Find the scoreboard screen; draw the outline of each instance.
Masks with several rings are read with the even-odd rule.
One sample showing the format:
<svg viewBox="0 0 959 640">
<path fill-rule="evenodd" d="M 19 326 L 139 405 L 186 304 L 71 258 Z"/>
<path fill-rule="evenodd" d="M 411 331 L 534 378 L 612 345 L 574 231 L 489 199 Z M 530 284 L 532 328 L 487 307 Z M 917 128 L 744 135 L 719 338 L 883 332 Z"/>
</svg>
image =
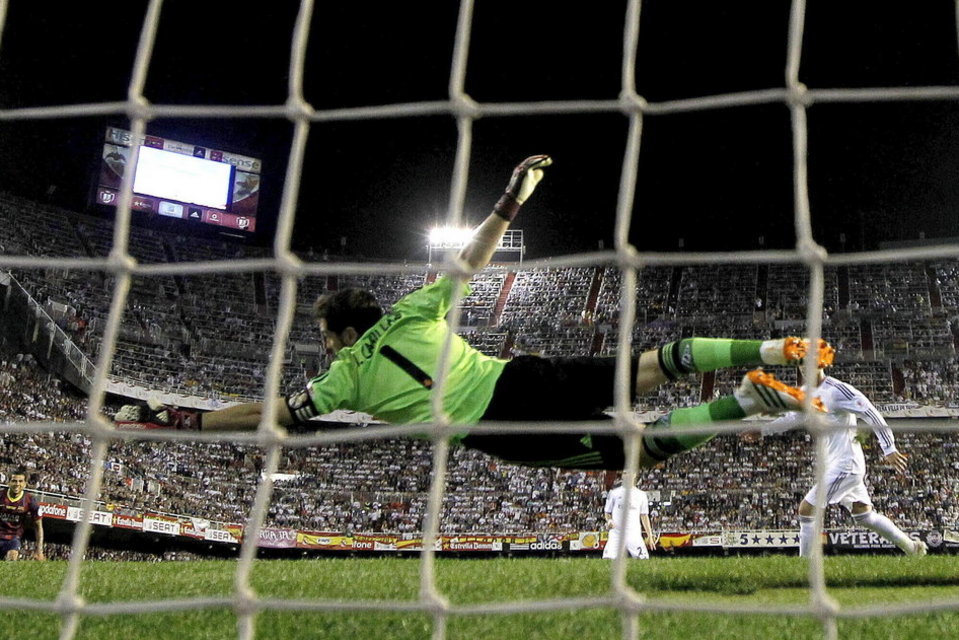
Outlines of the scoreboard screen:
<svg viewBox="0 0 959 640">
<path fill-rule="evenodd" d="M 262 164 L 259 159 L 222 150 L 149 135 L 135 142 L 129 131 L 108 126 L 104 142 L 94 199 L 98 205 L 116 206 L 122 179 L 128 169 L 134 145 L 139 147 L 138 163 L 134 169 L 132 209 L 143 213 L 219 226 L 231 231 L 255 232 Z"/>
</svg>

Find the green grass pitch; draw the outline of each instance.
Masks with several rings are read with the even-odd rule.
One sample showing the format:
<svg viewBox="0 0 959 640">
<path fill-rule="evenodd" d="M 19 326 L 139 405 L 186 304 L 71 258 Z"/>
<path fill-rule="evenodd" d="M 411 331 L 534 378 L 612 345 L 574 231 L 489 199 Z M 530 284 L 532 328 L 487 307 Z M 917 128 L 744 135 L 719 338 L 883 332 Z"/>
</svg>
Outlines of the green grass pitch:
<svg viewBox="0 0 959 640">
<path fill-rule="evenodd" d="M 452 640 L 499 640 L 623 638 L 623 618 L 618 610 L 600 600 L 612 595 L 612 563 L 596 558 L 458 559 L 438 558 L 435 571 L 437 588 L 453 608 L 467 608 L 447 618 L 446 637 Z M 752 613 L 679 612 L 660 608 L 638 614 L 639 639 L 786 639 L 827 637 L 822 623 L 811 615 L 769 615 L 764 606 L 804 606 L 809 602 L 808 563 L 793 556 L 657 559 L 629 562 L 626 582 L 653 605 L 690 604 L 704 606 L 729 605 L 749 608 Z M 946 611 L 867 618 L 853 616 L 838 619 L 838 637 L 859 640 L 897 638 L 953 638 L 959 626 L 959 559 L 949 554 L 916 558 L 889 555 L 826 557 L 827 592 L 843 609 L 869 606 L 896 607 L 911 603 L 953 602 Z M 421 567 L 418 558 L 361 558 L 256 561 L 251 581 L 258 598 L 289 598 L 299 602 L 417 602 Z M 229 560 L 156 563 L 86 562 L 81 575 L 81 594 L 88 604 L 230 596 L 236 563 Z M 255 618 L 256 639 L 285 640 L 324 638 L 351 640 L 428 639 L 433 632 L 433 617 L 424 611 L 329 611 L 263 610 Z M 83 640 L 205 640 L 237 638 L 237 616 L 231 608 L 214 604 L 200 609 L 139 614 L 122 613 L 82 615 L 76 638 Z M 64 562 L 0 563 L 0 597 L 33 600 L 56 598 L 67 568 Z M 0 640 L 51 640 L 59 637 L 61 619 L 57 614 L 7 607 L 0 609 Z M 517 613 L 479 613 L 475 605 L 553 601 L 560 598 L 576 598 L 571 609 Z"/>
</svg>

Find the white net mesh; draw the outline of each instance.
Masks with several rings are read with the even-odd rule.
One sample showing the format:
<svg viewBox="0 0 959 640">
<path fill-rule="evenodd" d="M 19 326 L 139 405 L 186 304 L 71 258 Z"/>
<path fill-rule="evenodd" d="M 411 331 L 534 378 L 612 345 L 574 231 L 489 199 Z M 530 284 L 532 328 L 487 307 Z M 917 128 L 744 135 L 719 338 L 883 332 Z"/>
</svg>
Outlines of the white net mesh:
<svg viewBox="0 0 959 640">
<path fill-rule="evenodd" d="M 783 87 L 665 102 L 647 102 L 635 85 L 641 2 L 629 1 L 623 28 L 621 88 L 618 100 L 580 100 L 519 103 L 476 103 L 465 91 L 474 3 L 465 0 L 460 4 L 447 100 L 331 110 L 315 110 L 303 96 L 304 60 L 309 42 L 313 2 L 303 0 L 291 37 L 288 92 L 285 104 L 270 106 L 215 106 L 150 104 L 143 94 L 164 3 L 154 0 L 147 6 L 125 102 L 0 110 L 0 122 L 56 119 L 111 114 L 128 116 L 134 138 L 145 135 L 147 121 L 159 118 L 289 118 L 294 127 L 272 258 L 210 262 L 140 264 L 131 257 L 131 172 L 125 176 L 108 259 L 78 259 L 0 255 L 0 268 L 93 270 L 111 274 L 117 279 L 102 339 L 106 347 L 117 343 L 134 276 L 178 276 L 259 271 L 276 274 L 281 279 L 276 328 L 263 397 L 276 398 L 281 387 L 282 363 L 295 311 L 299 279 L 305 276 L 416 273 L 421 266 L 304 263 L 290 250 L 298 190 L 302 177 L 307 134 L 316 123 L 359 121 L 439 115 L 454 118 L 458 135 L 447 221 L 456 226 L 463 218 L 475 121 L 480 118 L 610 113 L 626 115 L 629 124 L 616 207 L 615 249 L 528 263 L 525 268 L 588 266 L 613 262 L 621 271 L 615 423 L 557 425 L 557 430 L 622 433 L 632 462 L 626 472 L 635 475 L 639 428 L 633 416 L 628 366 L 636 308 L 637 271 L 644 268 L 679 265 L 711 265 L 723 262 L 776 264 L 801 263 L 809 274 L 806 332 L 814 340 L 822 334 L 824 267 L 959 257 L 959 247 L 952 245 L 831 256 L 813 239 L 807 183 L 807 111 L 813 104 L 959 99 L 959 88 L 939 86 L 853 89 L 808 89 L 799 80 L 806 2 L 793 1 Z M 640 253 L 630 242 L 645 116 L 783 103 L 791 111 L 796 249 L 737 253 Z M 238 639 L 256 638 L 255 615 L 264 610 L 335 611 L 419 611 L 433 616 L 433 638 L 444 638 L 449 617 L 479 613 L 507 613 L 613 607 L 624 614 L 623 638 L 639 638 L 638 616 L 641 612 L 675 610 L 677 605 L 649 599 L 627 585 L 624 553 L 613 566 L 611 592 L 601 597 L 471 605 L 451 605 L 437 585 L 434 546 L 437 538 L 449 451 L 447 441 L 450 426 L 438 402 L 434 406 L 435 424 L 428 428 L 433 442 L 433 467 L 421 560 L 420 596 L 416 602 L 308 600 L 289 601 L 258 597 L 251 586 L 251 569 L 273 489 L 270 477 L 278 468 L 282 449 L 325 445 L 362 438 L 405 437 L 424 432 L 425 427 L 369 427 L 361 434 L 351 430 L 291 437 L 274 426 L 278 403 L 268 402 L 258 431 L 244 436 L 165 432 L 136 435 L 145 441 L 229 441 L 255 444 L 265 451 L 262 480 L 258 485 L 235 573 L 233 594 L 228 597 L 89 604 L 80 597 L 82 557 L 90 542 L 91 522 L 76 526 L 68 573 L 54 602 L 0 598 L 0 608 L 19 608 L 60 613 L 65 620 L 60 636 L 65 640 L 76 637 L 81 616 L 230 607 L 238 617 Z M 685 611 L 806 615 L 823 621 L 825 638 L 835 637 L 837 617 L 905 614 L 959 606 L 959 602 L 839 607 L 826 590 L 822 555 L 816 553 L 809 568 L 811 597 L 807 606 L 722 607 L 687 602 Z M 84 432 L 93 442 L 85 498 L 93 503 L 100 493 L 108 444 L 131 435 L 118 433 L 101 416 L 114 350 L 103 348 L 96 364 L 86 422 L 77 424 L 43 423 L 15 424 L 3 429 L 8 433 L 36 433 L 54 430 Z M 905 427 L 949 430 L 948 425 L 925 422 Z M 0 36 L 12 25 L 4 25 L 7 3 L 0 1 Z M 446 367 L 445 353 L 436 378 L 441 391 Z M 525 425 L 514 423 L 497 429 L 522 431 Z M 818 452 L 817 476 L 822 477 L 823 451 Z M 460 317 L 458 308 L 450 321 L 455 327 Z"/>
</svg>

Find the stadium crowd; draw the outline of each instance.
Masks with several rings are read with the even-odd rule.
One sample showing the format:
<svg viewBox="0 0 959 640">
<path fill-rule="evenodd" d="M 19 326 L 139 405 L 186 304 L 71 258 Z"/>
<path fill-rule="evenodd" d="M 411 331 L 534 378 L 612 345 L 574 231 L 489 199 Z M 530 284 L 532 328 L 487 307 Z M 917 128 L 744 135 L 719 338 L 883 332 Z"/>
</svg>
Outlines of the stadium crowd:
<svg viewBox="0 0 959 640">
<path fill-rule="evenodd" d="M 432 469 L 432 449 L 427 441 L 411 439 L 338 444 L 326 447 L 285 450 L 267 521 L 269 525 L 317 531 L 414 532 L 421 530 Z M 652 495 L 654 524 L 661 531 L 705 532 L 733 528 L 794 528 L 794 506 L 811 481 L 812 445 L 807 434 L 798 432 L 786 437 L 768 438 L 759 445 L 744 444 L 734 436 L 721 436 L 702 449 L 685 453 L 680 461 L 644 474 L 639 484 Z M 116 443 L 110 446 L 100 498 L 111 511 L 146 511 L 186 515 L 227 522 L 243 522 L 247 518 L 263 461 L 258 449 L 229 443 Z M 454 449 L 450 459 L 441 528 L 445 532 L 557 532 L 600 529 L 604 474 L 516 467 L 467 449 Z M 959 514 L 955 498 L 959 483 L 959 447 L 943 433 L 901 433 L 898 437 L 913 459 L 909 477 L 899 478 L 877 466 L 868 479 L 878 506 L 909 528 L 940 528 L 954 525 Z M 54 495 L 81 496 L 90 470 L 90 441 L 80 432 L 31 433 L 6 435 L 0 443 L 0 466 L 25 461 L 32 475 L 31 487 Z M 63 386 L 30 357 L 6 352 L 0 363 L 0 379 L 18 384 L 4 384 L 0 399 L 0 419 L 6 423 L 35 420 L 82 421 L 86 405 L 83 396 Z M 837 512 L 829 526 L 848 526 Z"/>
<path fill-rule="evenodd" d="M 226 400 L 261 397 L 279 287 L 276 275 L 239 273 L 211 277 L 136 277 L 112 369 L 113 377 L 163 391 Z M 955 407 L 959 383 L 954 337 L 959 329 L 959 266 L 942 260 L 928 265 L 868 265 L 827 269 L 824 333 L 839 349 L 838 372 L 877 402 Z M 390 440 L 285 450 L 266 524 L 315 531 L 412 532 L 421 530 L 432 467 L 432 449 L 426 440 Z M 741 528 L 796 528 L 795 506 L 812 482 L 812 444 L 803 432 L 750 445 L 726 435 L 641 478 L 640 486 L 650 493 L 654 526 L 659 531 L 702 532 Z M 617 352 L 621 279 L 618 269 L 602 267 L 521 270 L 512 278 L 499 268 L 477 274 L 464 318 L 466 339 L 488 354 L 612 355 Z M 746 338 L 803 333 L 807 276 L 799 265 L 735 265 L 723 269 L 655 267 L 640 271 L 633 350 L 641 350 L 690 334 Z M 263 464 L 260 450 L 230 443 L 115 443 L 110 446 L 100 499 L 112 509 L 180 514 L 227 522 L 246 520 Z M 604 474 L 515 467 L 466 449 L 452 450 L 440 530 L 461 533 L 559 532 L 602 529 Z M 896 436 L 912 457 L 911 473 L 903 480 L 873 463 L 868 481 L 878 508 L 908 529 L 956 526 L 959 452 L 946 433 L 901 433 Z M 0 246 L 6 254 L 73 256 L 107 256 L 113 233 L 108 223 L 0 195 Z M 48 270 L 15 270 L 6 288 L 21 285 L 90 358 L 96 358 L 112 288 L 111 278 Z M 11 340 L 4 338 L 0 350 L 0 424 L 37 421 L 71 422 L 85 419 L 86 399 Z M 21 462 L 30 466 L 34 489 L 64 496 L 81 496 L 90 471 L 90 441 L 80 432 L 6 434 L 0 441 L 0 465 Z M 346 286 L 371 287 L 386 306 L 430 277 L 425 269 L 419 274 L 301 278 L 297 313 L 287 354 L 282 392 L 293 391 L 326 364 L 307 310 L 318 293 Z M 155 230 L 133 227 L 130 249 L 138 261 L 225 260 L 266 256 L 266 250 L 200 238 L 184 239 Z M 743 374 L 733 371 L 691 378 L 663 386 L 639 401 L 639 409 L 659 412 L 729 392 Z M 826 526 L 849 527 L 842 515 L 832 509 Z M 39 224 L 23 224 L 25 207 Z M 785 371 L 781 377 L 795 385 L 795 371 Z M 729 282 L 748 283 L 732 295 Z"/>
</svg>

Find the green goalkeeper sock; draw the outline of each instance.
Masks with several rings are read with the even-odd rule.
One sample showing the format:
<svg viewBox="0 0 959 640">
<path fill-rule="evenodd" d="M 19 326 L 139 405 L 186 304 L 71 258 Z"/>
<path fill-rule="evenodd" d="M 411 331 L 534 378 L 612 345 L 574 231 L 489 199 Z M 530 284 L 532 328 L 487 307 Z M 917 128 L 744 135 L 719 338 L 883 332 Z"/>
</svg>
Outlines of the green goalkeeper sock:
<svg viewBox="0 0 959 640">
<path fill-rule="evenodd" d="M 696 372 L 705 372 L 727 367 L 762 365 L 763 361 L 761 355 L 762 340 L 748 340 L 694 337 L 668 343 L 658 350 L 659 366 L 668 379 L 674 380 L 684 375 Z"/>
<path fill-rule="evenodd" d="M 725 396 L 714 401 L 694 407 L 677 409 L 647 426 L 643 435 L 643 445 L 646 453 L 657 460 L 663 461 L 671 456 L 697 447 L 711 440 L 716 434 L 712 433 L 706 434 L 701 433 L 693 434 L 674 433 L 661 435 L 657 434 L 657 428 L 670 427 L 680 427 L 684 425 L 694 425 L 698 426 L 714 422 L 742 419 L 747 415 L 734 396 Z"/>
</svg>

